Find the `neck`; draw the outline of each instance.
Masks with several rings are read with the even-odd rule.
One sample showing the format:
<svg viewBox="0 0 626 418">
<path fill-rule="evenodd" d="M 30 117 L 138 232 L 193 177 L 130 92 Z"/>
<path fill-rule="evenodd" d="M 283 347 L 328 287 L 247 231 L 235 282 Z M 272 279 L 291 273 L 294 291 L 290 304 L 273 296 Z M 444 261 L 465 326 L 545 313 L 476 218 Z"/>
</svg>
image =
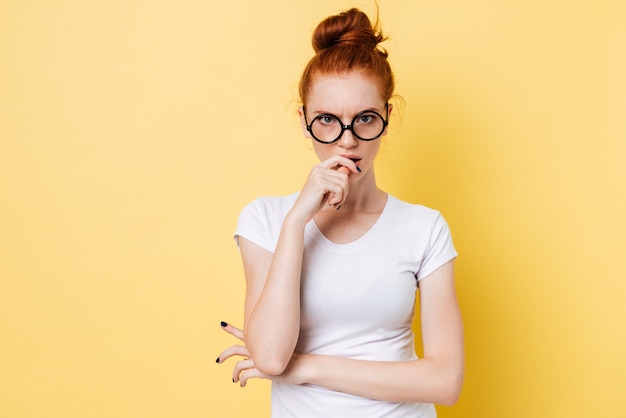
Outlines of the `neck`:
<svg viewBox="0 0 626 418">
<path fill-rule="evenodd" d="M 346 211 L 355 210 L 369 212 L 375 212 L 380 210 L 386 200 L 386 193 L 378 188 L 373 170 L 369 170 L 362 178 L 357 177 L 352 179 L 346 200 L 342 206 L 341 211 Z"/>
</svg>

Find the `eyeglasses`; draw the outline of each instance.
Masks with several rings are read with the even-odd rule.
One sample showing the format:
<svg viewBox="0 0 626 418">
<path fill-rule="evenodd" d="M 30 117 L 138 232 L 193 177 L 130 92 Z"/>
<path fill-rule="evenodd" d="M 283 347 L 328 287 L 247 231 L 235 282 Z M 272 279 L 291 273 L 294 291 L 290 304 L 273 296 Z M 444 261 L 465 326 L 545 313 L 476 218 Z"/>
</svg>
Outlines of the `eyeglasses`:
<svg viewBox="0 0 626 418">
<path fill-rule="evenodd" d="M 327 144 L 333 143 L 339 140 L 343 134 L 345 130 L 350 130 L 355 137 L 364 141 L 371 141 L 380 137 L 383 133 L 388 124 L 388 103 L 386 106 L 387 119 L 384 119 L 378 112 L 371 110 L 366 110 L 356 114 L 349 125 L 344 125 L 338 117 L 332 114 L 324 113 L 316 116 L 309 125 L 306 115 L 306 108 L 303 106 L 303 111 L 307 130 L 311 133 L 312 137 L 319 142 Z"/>
</svg>

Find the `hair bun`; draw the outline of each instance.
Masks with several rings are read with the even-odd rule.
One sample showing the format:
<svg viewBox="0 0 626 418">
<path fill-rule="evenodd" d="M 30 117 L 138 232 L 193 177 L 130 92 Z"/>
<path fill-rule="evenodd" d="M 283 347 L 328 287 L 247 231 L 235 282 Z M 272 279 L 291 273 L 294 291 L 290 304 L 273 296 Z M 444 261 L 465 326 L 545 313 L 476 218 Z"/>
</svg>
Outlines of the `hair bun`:
<svg viewBox="0 0 626 418">
<path fill-rule="evenodd" d="M 366 14 L 359 10 L 354 8 L 334 16 L 329 17 L 320 23 L 315 30 L 313 35 L 312 42 L 313 47 L 316 53 L 326 49 L 338 46 L 360 46 L 371 49 L 375 49 L 378 44 L 384 40 L 382 34 L 376 32 Z"/>
<path fill-rule="evenodd" d="M 384 101 L 389 101 L 393 94 L 394 88 L 394 76 L 388 61 L 388 54 L 379 44 L 386 39 L 383 35 L 377 18 L 373 26 L 366 14 L 354 8 L 337 15 L 331 16 L 323 20 L 316 28 L 313 34 L 312 43 L 315 53 L 306 66 L 301 77 L 299 87 L 299 94 L 303 104 L 307 104 L 307 96 L 317 76 L 349 73 L 353 71 L 361 72 L 369 76 L 378 89 L 381 97 Z"/>
</svg>

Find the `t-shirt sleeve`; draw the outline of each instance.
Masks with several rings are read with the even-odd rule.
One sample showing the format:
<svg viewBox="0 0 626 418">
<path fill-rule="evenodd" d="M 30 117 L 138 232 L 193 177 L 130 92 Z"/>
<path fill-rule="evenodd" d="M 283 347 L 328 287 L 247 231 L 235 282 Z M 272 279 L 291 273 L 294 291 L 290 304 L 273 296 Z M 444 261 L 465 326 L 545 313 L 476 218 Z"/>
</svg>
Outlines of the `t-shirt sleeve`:
<svg viewBox="0 0 626 418">
<path fill-rule="evenodd" d="M 239 247 L 239 237 L 242 237 L 267 250 L 273 252 L 275 248 L 270 241 L 270 234 L 268 230 L 268 220 L 267 214 L 260 199 L 256 199 L 243 208 L 239 216 L 237 225 L 234 236 L 235 242 Z"/>
<path fill-rule="evenodd" d="M 457 257 L 457 253 L 453 243 L 451 233 L 448 224 L 441 214 L 437 213 L 431 228 L 429 246 L 426 252 L 417 275 L 417 280 L 419 281 L 442 266 L 449 261 Z"/>
</svg>

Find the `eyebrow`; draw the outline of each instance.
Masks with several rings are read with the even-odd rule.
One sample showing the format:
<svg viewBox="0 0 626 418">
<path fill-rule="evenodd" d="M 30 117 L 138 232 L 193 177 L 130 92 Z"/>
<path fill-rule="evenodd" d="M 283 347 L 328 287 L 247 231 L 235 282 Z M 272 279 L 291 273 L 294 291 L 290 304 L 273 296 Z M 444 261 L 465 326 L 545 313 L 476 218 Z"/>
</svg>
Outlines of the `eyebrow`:
<svg viewBox="0 0 626 418">
<path fill-rule="evenodd" d="M 335 116 L 337 116 L 338 115 L 333 112 L 324 110 L 312 110 L 309 108 L 305 106 L 305 107 L 310 113 L 315 115 L 328 114 Z M 375 107 L 370 107 L 357 111 L 353 116 L 366 111 L 374 111 L 378 113 L 379 113 L 383 111 Z"/>
</svg>

